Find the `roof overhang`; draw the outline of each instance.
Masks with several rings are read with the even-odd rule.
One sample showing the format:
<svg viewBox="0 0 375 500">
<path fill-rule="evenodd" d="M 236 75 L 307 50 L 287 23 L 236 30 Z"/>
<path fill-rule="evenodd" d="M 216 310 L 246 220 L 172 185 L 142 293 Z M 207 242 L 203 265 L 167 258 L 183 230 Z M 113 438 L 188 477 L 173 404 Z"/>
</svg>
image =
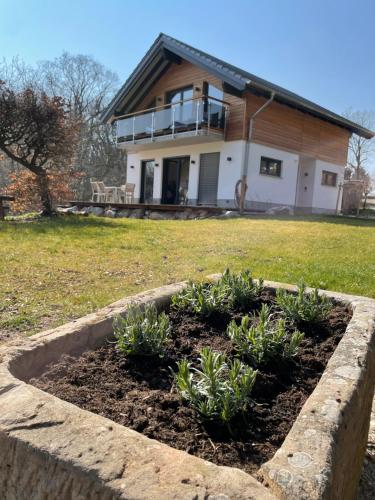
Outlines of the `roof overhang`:
<svg viewBox="0 0 375 500">
<path fill-rule="evenodd" d="M 267 96 L 275 93 L 275 101 L 292 107 L 347 129 L 351 133 L 355 133 L 368 139 L 374 137 L 375 133 L 341 116 L 281 87 L 240 69 L 212 56 L 164 34 L 160 34 L 148 51 L 105 110 L 100 119 L 104 122 L 111 122 L 118 116 L 132 112 L 138 103 L 143 99 L 154 84 L 172 63 L 179 64 L 183 59 L 203 69 L 220 79 L 231 92 L 240 96 L 245 90 Z"/>
</svg>

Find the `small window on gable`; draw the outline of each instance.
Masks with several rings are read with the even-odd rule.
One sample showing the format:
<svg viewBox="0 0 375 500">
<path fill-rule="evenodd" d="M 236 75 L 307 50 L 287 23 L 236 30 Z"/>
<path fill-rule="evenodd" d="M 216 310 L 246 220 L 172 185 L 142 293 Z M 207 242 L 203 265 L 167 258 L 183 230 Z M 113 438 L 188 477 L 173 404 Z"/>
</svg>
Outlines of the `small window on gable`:
<svg viewBox="0 0 375 500">
<path fill-rule="evenodd" d="M 266 175 L 276 177 L 281 177 L 281 172 L 282 162 L 281 160 L 273 159 L 261 156 L 260 169 L 260 174 L 262 175 Z"/>
<path fill-rule="evenodd" d="M 322 173 L 322 180 L 321 185 L 336 187 L 337 183 L 337 173 L 332 172 L 323 170 Z"/>
</svg>

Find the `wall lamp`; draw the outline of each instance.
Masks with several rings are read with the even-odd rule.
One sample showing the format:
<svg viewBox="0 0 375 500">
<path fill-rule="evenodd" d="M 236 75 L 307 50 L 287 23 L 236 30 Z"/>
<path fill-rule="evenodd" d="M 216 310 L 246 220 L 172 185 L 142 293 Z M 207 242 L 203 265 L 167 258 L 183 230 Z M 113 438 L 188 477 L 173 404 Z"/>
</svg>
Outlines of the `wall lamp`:
<svg viewBox="0 0 375 500">
<path fill-rule="evenodd" d="M 157 167 L 159 166 L 159 163 L 154 163 L 154 166 Z"/>
<path fill-rule="evenodd" d="M 134 165 L 131 165 L 130 168 L 133 169 L 134 169 Z"/>
<path fill-rule="evenodd" d="M 232 161 L 232 157 L 227 157 L 227 161 L 229 162 Z"/>
<path fill-rule="evenodd" d="M 194 164 L 197 162 L 195 160 L 190 160 L 192 161 L 189 163 Z"/>
</svg>

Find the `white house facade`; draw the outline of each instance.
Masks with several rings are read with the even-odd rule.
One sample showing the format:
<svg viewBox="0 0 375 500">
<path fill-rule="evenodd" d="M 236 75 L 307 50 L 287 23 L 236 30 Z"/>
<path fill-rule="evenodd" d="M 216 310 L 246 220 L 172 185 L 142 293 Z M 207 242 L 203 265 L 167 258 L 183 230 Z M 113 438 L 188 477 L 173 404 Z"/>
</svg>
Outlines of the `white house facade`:
<svg viewBox="0 0 375 500">
<path fill-rule="evenodd" d="M 127 183 L 134 185 L 134 202 L 147 204 L 190 205 L 215 206 L 231 209 L 240 207 L 249 210 L 264 211 L 272 207 L 287 206 L 297 213 L 334 213 L 340 209 L 342 189 L 350 135 L 355 133 L 367 138 L 373 137 L 372 132 L 299 96 L 230 65 L 168 36 L 161 34 L 121 89 L 104 114 L 103 121 L 116 124 L 117 146 L 127 151 Z"/>
</svg>

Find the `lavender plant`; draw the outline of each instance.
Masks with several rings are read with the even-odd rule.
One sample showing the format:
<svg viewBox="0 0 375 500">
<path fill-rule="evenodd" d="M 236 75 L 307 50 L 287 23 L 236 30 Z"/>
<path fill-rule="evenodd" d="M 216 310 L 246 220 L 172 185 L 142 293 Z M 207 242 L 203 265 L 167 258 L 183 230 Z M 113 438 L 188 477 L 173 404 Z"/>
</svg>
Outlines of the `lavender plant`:
<svg viewBox="0 0 375 500">
<path fill-rule="evenodd" d="M 130 355 L 162 355 L 165 349 L 165 345 L 168 339 L 170 332 L 170 325 L 168 316 L 163 312 L 158 314 L 155 304 L 145 304 L 144 310 L 135 305 L 129 308 L 125 317 L 117 316 L 114 320 L 113 326 L 118 350 L 123 353 Z"/>
<path fill-rule="evenodd" d="M 328 297 L 319 294 L 317 289 L 315 289 L 309 293 L 306 292 L 306 286 L 302 281 L 298 286 L 297 294 L 295 295 L 279 288 L 276 294 L 276 302 L 282 311 L 286 319 L 294 325 L 298 325 L 304 322 L 317 323 L 326 319 L 332 309 L 332 305 Z"/>
<path fill-rule="evenodd" d="M 263 304 L 259 314 L 255 316 L 243 316 L 240 325 L 237 325 L 235 321 L 231 321 L 228 327 L 227 332 L 237 351 L 240 355 L 250 359 L 255 366 L 258 366 L 273 358 L 290 358 L 296 355 L 300 344 L 304 336 L 301 332 L 295 331 L 291 334 L 287 333 L 285 319 L 274 320 L 269 305 Z"/>
<path fill-rule="evenodd" d="M 175 378 L 177 389 L 183 399 L 188 401 L 193 408 L 205 419 L 217 421 L 228 424 L 233 417 L 247 408 L 251 392 L 256 379 L 257 371 L 244 364 L 237 359 L 227 362 L 225 355 L 214 351 L 207 347 L 200 352 L 200 369 L 193 368 L 186 358 L 178 363 L 178 368 Z"/>
</svg>

